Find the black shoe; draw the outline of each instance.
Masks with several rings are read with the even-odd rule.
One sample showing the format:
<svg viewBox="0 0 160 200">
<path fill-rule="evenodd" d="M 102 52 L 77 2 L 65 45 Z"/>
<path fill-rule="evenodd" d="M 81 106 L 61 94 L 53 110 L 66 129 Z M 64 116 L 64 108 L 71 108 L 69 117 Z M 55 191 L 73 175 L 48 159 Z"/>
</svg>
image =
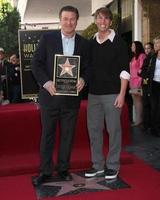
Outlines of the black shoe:
<svg viewBox="0 0 160 200">
<path fill-rule="evenodd" d="M 93 168 L 91 168 L 91 169 L 85 172 L 85 177 L 89 177 L 87 178 L 92 177 L 100 176 L 104 175 L 104 169 L 100 170 L 97 170 Z"/>
<path fill-rule="evenodd" d="M 152 132 L 152 135 L 156 137 L 160 137 L 160 133 L 154 132 Z"/>
<path fill-rule="evenodd" d="M 157 130 L 153 129 L 151 129 L 151 134 L 156 137 L 160 137 L 160 131 L 158 132 Z"/>
<path fill-rule="evenodd" d="M 52 175 L 50 175 L 40 174 L 39 176 L 35 177 L 32 178 L 32 184 L 35 186 L 37 186 L 47 182 L 51 179 Z"/>
<path fill-rule="evenodd" d="M 142 131 L 147 134 L 150 134 L 151 130 L 149 127 L 143 127 Z"/>
<path fill-rule="evenodd" d="M 116 170 L 110 169 L 106 169 L 105 172 L 105 179 L 110 179 L 108 180 L 112 179 L 116 179 L 118 175 L 119 172 Z"/>
<path fill-rule="evenodd" d="M 72 179 L 72 178 L 71 174 L 67 171 L 60 171 L 58 172 L 58 176 L 59 176 L 61 180 L 66 181 L 71 181 Z"/>
</svg>

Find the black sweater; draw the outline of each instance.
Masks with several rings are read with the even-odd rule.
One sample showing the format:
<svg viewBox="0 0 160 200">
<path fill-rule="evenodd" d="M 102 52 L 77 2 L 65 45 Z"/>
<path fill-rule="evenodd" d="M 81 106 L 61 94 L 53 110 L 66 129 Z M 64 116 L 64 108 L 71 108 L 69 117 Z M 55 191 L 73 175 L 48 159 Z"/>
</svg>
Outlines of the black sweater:
<svg viewBox="0 0 160 200">
<path fill-rule="evenodd" d="M 89 93 L 94 94 L 102 95 L 107 94 L 118 94 L 120 91 L 120 75 L 121 71 L 125 70 L 125 71 L 129 72 L 129 65 L 128 52 L 127 47 L 125 43 L 121 38 L 116 35 L 112 43 L 110 40 L 106 40 L 104 43 L 100 44 L 96 41 L 96 38 L 90 40 L 91 56 L 90 80 L 89 85 Z"/>
</svg>

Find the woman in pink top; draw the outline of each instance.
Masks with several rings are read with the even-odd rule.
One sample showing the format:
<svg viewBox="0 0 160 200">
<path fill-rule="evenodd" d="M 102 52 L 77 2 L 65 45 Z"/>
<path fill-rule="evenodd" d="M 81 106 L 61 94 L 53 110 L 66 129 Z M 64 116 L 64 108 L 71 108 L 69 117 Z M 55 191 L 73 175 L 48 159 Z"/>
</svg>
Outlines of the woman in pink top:
<svg viewBox="0 0 160 200">
<path fill-rule="evenodd" d="M 137 126 L 141 124 L 142 122 L 142 92 L 141 85 L 142 79 L 139 75 L 139 74 L 141 71 L 142 66 L 145 58 L 146 58 L 144 51 L 144 49 L 142 43 L 139 41 L 135 41 L 132 43 L 131 50 L 133 54 L 130 64 L 130 80 L 129 84 L 130 88 L 130 92 L 132 96 L 133 102 L 133 104 L 135 108 L 135 121 L 134 126 Z"/>
</svg>

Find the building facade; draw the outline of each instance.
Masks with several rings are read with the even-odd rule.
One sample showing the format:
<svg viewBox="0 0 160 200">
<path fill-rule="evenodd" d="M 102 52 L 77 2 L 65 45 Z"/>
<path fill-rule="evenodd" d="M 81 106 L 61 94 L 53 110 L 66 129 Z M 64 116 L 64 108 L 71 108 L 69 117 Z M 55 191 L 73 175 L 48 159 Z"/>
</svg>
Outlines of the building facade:
<svg viewBox="0 0 160 200">
<path fill-rule="evenodd" d="M 141 1 L 142 5 L 142 37 L 142 41 L 145 42 L 151 41 L 158 35 L 160 35 L 160 13 L 159 8 L 160 1 L 158 0 L 143 0 Z"/>
<path fill-rule="evenodd" d="M 45 0 L 45 4 L 43 0 L 12 0 L 15 6 L 17 6 L 21 16 L 21 26 L 23 30 L 23 28 L 32 29 L 49 29 L 53 28 L 55 29 L 59 28 L 59 23 L 58 12 L 61 7 L 65 5 L 71 5 L 75 6 L 79 9 L 80 15 L 79 22 L 77 28 L 80 31 L 82 31 L 89 25 L 94 21 L 92 15 L 98 7 L 105 6 L 110 7 L 113 12 L 117 13 L 120 17 L 119 31 L 122 35 L 129 43 L 134 40 L 138 40 L 144 42 L 152 41 L 154 37 L 160 34 L 160 19 L 159 4 L 159 0 L 83 0 L 79 1 L 71 0 L 58 0 L 60 1 L 52 0 Z"/>
<path fill-rule="evenodd" d="M 159 0 L 114 0 L 110 1 L 104 0 L 98 1 L 100 0 L 92 0 L 93 5 L 99 5 L 99 7 L 105 5 L 111 8 L 112 11 L 119 14 L 120 18 L 120 27 L 119 29 L 123 37 L 130 43 L 135 40 L 138 40 L 144 43 L 148 42 L 153 41 L 153 38 L 160 34 L 160 19 L 159 4 Z M 95 8 L 96 7 L 92 6 L 92 10 L 94 13 Z"/>
</svg>

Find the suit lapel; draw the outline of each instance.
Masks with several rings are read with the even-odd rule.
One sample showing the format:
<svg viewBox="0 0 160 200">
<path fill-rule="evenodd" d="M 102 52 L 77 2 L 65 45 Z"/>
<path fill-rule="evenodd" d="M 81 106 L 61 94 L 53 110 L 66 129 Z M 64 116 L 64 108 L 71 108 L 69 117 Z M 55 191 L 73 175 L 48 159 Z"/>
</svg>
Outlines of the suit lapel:
<svg viewBox="0 0 160 200">
<path fill-rule="evenodd" d="M 79 37 L 76 33 L 75 38 L 75 42 L 74 55 L 78 55 L 79 54 L 78 51 L 79 53 L 80 42 Z"/>
<path fill-rule="evenodd" d="M 63 54 L 63 50 L 62 41 L 61 33 L 59 30 L 57 34 L 56 45 L 57 49 L 59 52 L 59 54 Z"/>
</svg>

